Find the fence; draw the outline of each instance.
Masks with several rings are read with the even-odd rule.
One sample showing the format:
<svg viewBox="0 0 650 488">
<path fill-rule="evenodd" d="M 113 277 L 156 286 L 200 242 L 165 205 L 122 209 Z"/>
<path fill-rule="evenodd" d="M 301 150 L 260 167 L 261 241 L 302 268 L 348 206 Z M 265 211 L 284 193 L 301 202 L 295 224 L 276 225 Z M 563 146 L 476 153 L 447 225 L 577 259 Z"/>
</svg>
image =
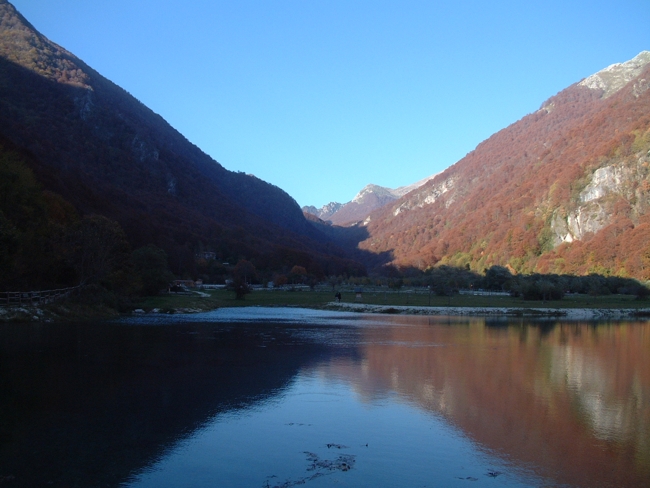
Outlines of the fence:
<svg viewBox="0 0 650 488">
<path fill-rule="evenodd" d="M 471 295 L 498 296 L 510 296 L 509 292 L 502 291 L 484 290 L 481 289 L 477 290 L 460 290 L 459 292 L 460 294 Z"/>
<path fill-rule="evenodd" d="M 34 305 L 38 305 L 47 303 L 69 296 L 73 291 L 77 290 L 81 287 L 79 286 L 60 289 L 39 291 L 19 292 L 0 292 L 0 306 L 4 307 Z"/>
</svg>

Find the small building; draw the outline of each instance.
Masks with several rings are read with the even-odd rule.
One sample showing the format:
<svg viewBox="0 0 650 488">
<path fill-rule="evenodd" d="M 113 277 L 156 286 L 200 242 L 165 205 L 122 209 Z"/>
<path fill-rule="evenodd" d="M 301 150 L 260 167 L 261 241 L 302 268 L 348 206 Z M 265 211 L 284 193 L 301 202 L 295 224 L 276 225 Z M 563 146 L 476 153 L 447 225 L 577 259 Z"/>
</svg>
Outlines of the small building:
<svg viewBox="0 0 650 488">
<path fill-rule="evenodd" d="M 216 258 L 216 253 L 214 252 L 201 252 L 197 254 L 197 257 L 200 259 L 211 260 L 215 260 Z"/>
</svg>

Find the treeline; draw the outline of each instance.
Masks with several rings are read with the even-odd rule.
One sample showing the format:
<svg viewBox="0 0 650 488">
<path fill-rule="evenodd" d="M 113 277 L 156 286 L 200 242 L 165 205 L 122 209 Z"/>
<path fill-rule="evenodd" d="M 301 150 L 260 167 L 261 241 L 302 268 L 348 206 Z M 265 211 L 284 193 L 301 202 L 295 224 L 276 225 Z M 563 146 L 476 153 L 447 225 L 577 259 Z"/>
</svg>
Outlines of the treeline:
<svg viewBox="0 0 650 488">
<path fill-rule="evenodd" d="M 163 250 L 150 245 L 133 251 L 123 230 L 118 223 L 100 215 L 80 216 L 71 204 L 55 193 L 43 190 L 25 161 L 29 156 L 0 144 L 0 291 L 22 291 L 54 288 L 83 284 L 116 296 L 129 296 L 154 293 L 168 285 L 173 276 L 169 270 L 167 256 Z"/>
<path fill-rule="evenodd" d="M 351 282 L 360 285 L 368 284 L 388 286 L 397 289 L 404 286 L 421 287 L 429 287 L 437 295 L 450 296 L 462 290 L 482 290 L 508 293 L 512 296 L 520 297 L 526 300 L 559 300 L 567 293 L 588 294 L 594 296 L 617 294 L 635 295 L 639 298 L 650 297 L 650 290 L 643 284 L 634 279 L 594 274 L 582 276 L 563 274 L 512 274 L 509 269 L 496 265 L 484 270 L 482 274 L 471 270 L 467 267 L 457 267 L 441 265 L 423 272 L 416 268 L 388 266 L 384 267 L 381 276 L 352 279 Z"/>
</svg>

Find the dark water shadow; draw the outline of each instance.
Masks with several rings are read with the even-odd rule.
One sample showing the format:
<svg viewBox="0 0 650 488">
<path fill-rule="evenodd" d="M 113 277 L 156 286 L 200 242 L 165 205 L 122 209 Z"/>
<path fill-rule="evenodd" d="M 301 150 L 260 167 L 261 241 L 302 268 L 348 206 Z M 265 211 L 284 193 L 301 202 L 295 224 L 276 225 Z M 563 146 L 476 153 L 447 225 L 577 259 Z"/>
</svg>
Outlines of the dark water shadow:
<svg viewBox="0 0 650 488">
<path fill-rule="evenodd" d="M 247 408 L 267 401 L 282 391 L 302 367 L 331 358 L 334 353 L 325 346 L 303 340 L 296 342 L 286 326 L 269 324 L 259 325 L 196 324 L 161 326 L 81 325 L 1 325 L 0 330 L 0 484 L 6 481 L 8 486 L 116 486 L 155 461 L 167 450 L 218 414 Z"/>
</svg>

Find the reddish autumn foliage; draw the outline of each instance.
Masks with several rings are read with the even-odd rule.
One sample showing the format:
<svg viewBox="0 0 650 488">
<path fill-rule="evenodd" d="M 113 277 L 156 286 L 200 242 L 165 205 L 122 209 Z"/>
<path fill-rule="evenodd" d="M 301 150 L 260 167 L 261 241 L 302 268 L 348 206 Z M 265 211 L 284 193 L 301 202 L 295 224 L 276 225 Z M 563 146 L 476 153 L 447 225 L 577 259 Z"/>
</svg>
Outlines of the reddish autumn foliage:
<svg viewBox="0 0 650 488">
<path fill-rule="evenodd" d="M 369 237 L 360 244 L 360 248 L 377 253 L 391 253 L 394 263 L 424 269 L 438 263 L 465 266 L 481 271 L 493 265 L 510 265 L 516 272 L 597 273 L 650 279 L 650 211 L 650 184 L 647 179 L 650 162 L 650 91 L 645 80 L 650 79 L 650 66 L 641 75 L 612 96 L 603 97 L 602 92 L 576 84 L 551 98 L 540 109 L 490 137 L 464 158 L 415 192 L 374 213 L 368 226 Z M 594 170 L 610 166 L 627 175 L 627 179 L 598 198 L 590 200 L 603 217 L 595 232 L 584 232 L 572 242 L 562 243 L 561 222 L 567 223 L 567 216 L 588 207 L 581 193 L 591 183 Z"/>
</svg>

